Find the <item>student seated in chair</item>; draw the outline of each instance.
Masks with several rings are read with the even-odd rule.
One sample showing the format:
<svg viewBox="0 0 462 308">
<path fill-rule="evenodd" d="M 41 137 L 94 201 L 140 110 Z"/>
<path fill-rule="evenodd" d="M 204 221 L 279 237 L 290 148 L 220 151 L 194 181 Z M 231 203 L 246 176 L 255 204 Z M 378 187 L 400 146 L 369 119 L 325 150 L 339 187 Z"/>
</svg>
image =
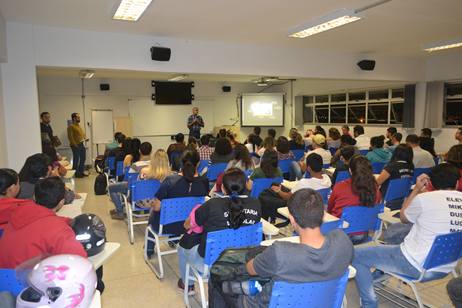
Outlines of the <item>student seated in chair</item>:
<svg viewBox="0 0 462 308">
<path fill-rule="evenodd" d="M 81 243 L 76 240 L 74 231 L 69 225 L 70 219 L 62 217 L 56 215 L 56 213 L 64 204 L 65 185 L 59 177 L 50 177 L 39 180 L 35 186 L 35 199 L 37 204 L 18 206 L 11 214 L 10 220 L 4 230 L 3 235 L 0 239 L 0 251 L 9 253 L 0 253 L 0 268 L 14 268 L 25 261 L 42 255 L 73 254 L 88 257 Z"/>
<path fill-rule="evenodd" d="M 305 188 L 298 191 L 290 197 L 288 204 L 289 212 L 289 220 L 300 237 L 300 243 L 293 243 L 281 241 L 277 241 L 254 258 L 248 261 L 246 265 L 247 272 L 251 275 L 257 275 L 264 278 L 269 278 L 273 281 L 277 280 L 300 283 L 329 280 L 337 278 L 343 275 L 351 262 L 353 257 L 353 245 L 343 231 L 335 230 L 324 236 L 320 230 L 324 214 L 322 196 L 314 190 Z M 268 307 L 271 294 L 272 283 L 268 283 L 263 286 L 263 290 L 255 296 L 239 295 L 238 307 Z"/>
<path fill-rule="evenodd" d="M 423 270 L 423 265 L 436 236 L 453 232 L 462 231 L 462 227 L 456 217 L 462 217 L 462 192 L 456 191 L 459 178 L 459 172 L 455 166 L 444 163 L 433 168 L 430 175 L 423 174 L 418 177 L 414 188 L 410 195 L 404 202 L 400 212 L 401 222 L 413 224 L 409 234 L 404 238 L 404 242 L 399 245 L 384 245 L 373 247 L 356 247 L 353 265 L 357 270 L 356 282 L 361 299 L 362 307 L 378 307 L 377 300 L 373 287 L 374 279 L 381 279 L 379 270 L 372 276 L 371 268 L 408 276 L 417 279 Z M 456 264 L 449 264 L 437 268 L 428 273 L 434 278 L 443 276 L 453 270 Z M 436 190 L 432 192 L 422 192 L 430 182 Z"/>
<path fill-rule="evenodd" d="M 211 199 L 196 209 L 184 223 L 184 228 L 189 231 L 193 227 L 203 227 L 202 233 L 187 232 L 180 241 L 180 246 L 178 249 L 178 253 L 180 272 L 180 278 L 178 282 L 178 288 L 184 289 L 184 283 L 186 267 L 186 263 L 192 264 L 200 270 L 203 266 L 207 235 L 208 232 L 230 228 L 235 229 L 245 225 L 251 225 L 259 222 L 261 215 L 261 207 L 258 199 L 250 198 L 245 195 L 246 189 L 246 177 L 243 171 L 237 168 L 231 168 L 226 171 L 223 178 L 223 190 L 225 197 Z M 194 282 L 190 281 L 191 285 L 188 286 L 190 293 L 194 292 Z"/>
</svg>

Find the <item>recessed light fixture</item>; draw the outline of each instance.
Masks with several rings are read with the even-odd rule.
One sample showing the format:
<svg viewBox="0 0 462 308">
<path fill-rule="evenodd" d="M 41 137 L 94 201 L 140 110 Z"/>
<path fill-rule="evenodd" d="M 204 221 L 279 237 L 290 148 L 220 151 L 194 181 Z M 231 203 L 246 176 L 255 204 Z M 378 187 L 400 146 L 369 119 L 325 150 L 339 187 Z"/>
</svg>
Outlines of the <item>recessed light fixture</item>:
<svg viewBox="0 0 462 308">
<path fill-rule="evenodd" d="M 428 52 L 432 52 L 442 50 L 453 48 L 462 47 L 462 38 L 457 38 L 459 39 L 456 39 L 445 41 L 435 43 L 424 46 L 424 50 Z"/>
<path fill-rule="evenodd" d="M 189 76 L 185 74 L 180 74 L 182 75 L 177 75 L 172 77 L 167 80 L 169 81 L 180 81 L 185 79 Z"/>
<path fill-rule="evenodd" d="M 153 0 L 121 0 L 121 2 L 114 15 L 113 14 L 113 19 L 118 20 L 133 21 L 137 21 Z"/>
<path fill-rule="evenodd" d="M 95 73 L 93 70 L 83 70 L 79 71 L 79 77 L 82 79 L 89 79 L 93 77 Z"/>
<path fill-rule="evenodd" d="M 290 37 L 299 38 L 303 38 L 320 33 L 325 31 L 351 23 L 361 19 L 361 18 L 354 10 L 342 9 L 329 14 L 324 16 L 315 21 L 310 22 L 296 28 L 291 31 L 289 35 Z"/>
</svg>

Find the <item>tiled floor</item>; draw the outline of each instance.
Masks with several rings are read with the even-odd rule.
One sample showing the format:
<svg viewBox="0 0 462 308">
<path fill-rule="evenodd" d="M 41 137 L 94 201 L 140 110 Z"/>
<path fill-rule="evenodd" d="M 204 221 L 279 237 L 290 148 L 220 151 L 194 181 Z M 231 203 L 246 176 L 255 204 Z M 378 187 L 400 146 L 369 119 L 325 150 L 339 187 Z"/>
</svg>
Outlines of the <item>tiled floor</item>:
<svg viewBox="0 0 462 308">
<path fill-rule="evenodd" d="M 161 280 L 157 279 L 145 263 L 143 257 L 144 226 L 136 226 L 135 231 L 135 242 L 133 246 L 129 244 L 126 224 L 122 221 L 111 220 L 108 211 L 114 208 L 107 195 L 95 196 L 93 191 L 94 176 L 76 180 L 76 191 L 89 192 L 83 211 L 96 214 L 102 218 L 106 225 L 108 241 L 119 242 L 122 246 L 116 253 L 104 266 L 104 278 L 106 289 L 102 297 L 102 307 L 118 308 L 133 307 L 139 308 L 148 307 L 160 307 L 164 308 L 175 307 L 184 307 L 182 295 L 177 289 L 178 271 L 178 261 L 176 255 L 166 256 L 164 264 L 165 268 L 165 277 Z M 433 307 L 451 307 L 445 289 L 446 281 L 438 281 L 423 285 L 421 294 L 425 301 Z M 354 282 L 350 281 L 348 285 L 347 296 L 349 307 L 359 307 L 359 300 Z M 396 307 L 396 305 L 384 299 L 381 299 L 380 307 Z M 192 300 L 193 307 L 199 307 L 197 302 Z"/>
</svg>

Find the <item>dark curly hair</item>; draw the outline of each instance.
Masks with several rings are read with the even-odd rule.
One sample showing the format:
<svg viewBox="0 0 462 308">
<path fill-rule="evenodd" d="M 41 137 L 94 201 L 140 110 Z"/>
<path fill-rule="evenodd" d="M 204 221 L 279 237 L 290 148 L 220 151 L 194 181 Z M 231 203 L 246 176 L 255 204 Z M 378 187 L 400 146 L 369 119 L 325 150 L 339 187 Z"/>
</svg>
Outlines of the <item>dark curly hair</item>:
<svg viewBox="0 0 462 308">
<path fill-rule="evenodd" d="M 367 158 L 363 156 L 359 155 L 354 155 L 351 159 L 349 163 L 349 167 L 351 171 L 352 175 L 352 179 L 351 183 L 353 193 L 358 196 L 361 204 L 361 206 L 373 207 L 375 203 L 377 192 L 378 185 L 374 177 L 371 165 Z"/>
</svg>

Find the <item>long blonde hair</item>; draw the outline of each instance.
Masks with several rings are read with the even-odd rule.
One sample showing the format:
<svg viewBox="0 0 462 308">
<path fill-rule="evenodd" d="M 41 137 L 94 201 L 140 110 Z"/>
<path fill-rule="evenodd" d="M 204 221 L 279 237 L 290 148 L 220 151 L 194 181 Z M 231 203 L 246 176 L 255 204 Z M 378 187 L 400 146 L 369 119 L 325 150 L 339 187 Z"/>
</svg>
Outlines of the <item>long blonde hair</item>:
<svg viewBox="0 0 462 308">
<path fill-rule="evenodd" d="M 147 169 L 144 176 L 145 179 L 156 179 L 162 182 L 167 176 L 171 174 L 169 163 L 168 156 L 165 150 L 159 149 L 151 155 L 150 165 Z"/>
</svg>

